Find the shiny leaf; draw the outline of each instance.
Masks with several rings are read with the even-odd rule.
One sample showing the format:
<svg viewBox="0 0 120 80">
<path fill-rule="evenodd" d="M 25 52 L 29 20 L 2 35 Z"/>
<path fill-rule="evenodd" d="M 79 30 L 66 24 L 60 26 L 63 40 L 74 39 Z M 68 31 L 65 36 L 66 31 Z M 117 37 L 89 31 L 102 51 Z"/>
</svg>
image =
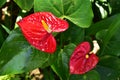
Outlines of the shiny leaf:
<svg viewBox="0 0 120 80">
<path fill-rule="evenodd" d="M 93 24 L 87 29 L 86 34 L 90 35 L 94 35 L 99 31 L 106 29 L 107 29 L 111 26 L 114 26 L 117 22 L 115 21 L 118 21 L 120 17 L 120 14 L 115 14 L 117 15 L 114 15 L 105 19 L 98 22 L 94 24 Z"/>
<path fill-rule="evenodd" d="M 68 29 L 67 31 L 66 29 L 66 31 L 61 34 L 63 34 L 62 39 L 67 42 L 65 43 L 69 43 L 68 42 L 76 44 L 76 45 L 83 41 L 85 36 L 85 30 L 84 29 L 77 26 L 70 22 L 69 21 L 69 25 L 70 25 Z"/>
<path fill-rule="evenodd" d="M 58 1 L 52 0 L 46 0 L 48 1 L 40 0 L 34 0 L 34 10 L 35 12 L 44 11 L 52 12 L 54 14 L 59 17 L 68 19 L 69 20 L 80 27 L 85 28 L 89 27 L 89 26 L 91 23 L 93 16 L 91 5 L 91 4 L 90 0 L 83 0 L 85 1 L 81 0 L 56 0 Z"/>
<path fill-rule="evenodd" d="M 69 80 L 100 80 L 100 76 L 98 72 L 94 70 L 92 70 L 87 73 L 83 75 L 71 75 Z"/>
<path fill-rule="evenodd" d="M 100 40 L 102 44 L 101 47 L 102 47 L 101 52 L 101 54 L 105 55 L 103 54 L 114 55 L 119 56 L 120 54 L 120 49 L 119 45 L 120 39 L 119 35 L 120 29 L 120 25 L 119 27 L 120 24 L 119 15 L 118 18 L 116 16 L 116 20 L 111 22 L 111 25 L 109 25 L 109 28 L 104 30 L 102 30 L 98 32 L 97 31 L 96 38 Z"/>
<path fill-rule="evenodd" d="M 45 54 L 45 53 L 38 50 L 37 50 L 28 44 L 28 43 L 24 38 L 20 31 L 21 30 L 15 29 L 17 30 L 13 30 L 3 44 L 0 51 L 0 73 L 1 75 L 6 74 L 16 74 L 21 73 L 32 70 L 36 68 L 40 67 L 42 68 L 47 66 L 51 64 L 54 58 L 55 61 L 55 57 L 53 57 L 57 54 L 55 52 L 55 55 Z M 43 64 L 47 63 L 46 64 L 46 65 Z"/>
<path fill-rule="evenodd" d="M 23 10 L 30 11 L 30 10 L 33 6 L 33 4 L 34 0 L 14 0 L 15 3 Z M 28 2 L 29 2 L 29 3 L 28 4 Z"/>
<path fill-rule="evenodd" d="M 120 74 L 118 74 L 120 73 L 108 67 L 100 66 L 97 67 L 97 72 L 98 72 L 100 76 L 100 80 L 117 80 L 118 79 Z"/>
<path fill-rule="evenodd" d="M 74 49 L 76 45 L 72 44 L 68 44 L 70 45 L 65 46 L 63 50 L 60 52 L 59 53 L 57 59 L 58 60 L 54 62 L 51 66 L 51 67 L 55 73 L 59 76 L 61 80 L 69 80 L 69 66 L 68 68 L 69 64 L 68 66 L 69 62 L 69 59 L 73 50 Z"/>
</svg>

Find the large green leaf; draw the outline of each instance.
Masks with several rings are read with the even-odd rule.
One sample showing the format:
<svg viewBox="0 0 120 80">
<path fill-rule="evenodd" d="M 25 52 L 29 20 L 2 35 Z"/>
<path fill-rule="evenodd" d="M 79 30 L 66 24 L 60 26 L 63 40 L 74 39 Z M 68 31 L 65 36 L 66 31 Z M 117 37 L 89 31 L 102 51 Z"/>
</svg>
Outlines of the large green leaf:
<svg viewBox="0 0 120 80">
<path fill-rule="evenodd" d="M 1 7 L 5 4 L 6 0 L 0 0 L 0 7 Z"/>
<path fill-rule="evenodd" d="M 105 54 L 111 55 L 120 56 L 120 45 L 119 47 L 120 43 L 120 38 L 119 34 L 120 30 L 120 26 L 119 28 L 111 38 L 110 40 L 105 47 L 105 49 L 103 51 L 104 55 Z M 109 30 L 101 30 L 103 31 L 99 31 L 96 35 L 97 39 L 100 39 L 98 40 L 103 41 L 106 36 L 106 35 L 108 31 Z"/>
<path fill-rule="evenodd" d="M 66 42 L 66 43 L 71 42 L 69 43 L 73 43 L 77 45 L 84 40 L 84 38 L 85 34 L 84 29 L 81 28 L 73 24 L 69 23 L 70 27 L 69 25 L 69 29 L 62 33 L 64 35 L 62 36 L 63 38 Z"/>
<path fill-rule="evenodd" d="M 66 46 L 65 47 L 63 51 L 62 49 L 57 58 L 57 61 L 52 64 L 54 65 L 51 66 L 54 72 L 59 76 L 61 80 L 69 80 L 69 59 L 75 47 L 75 45 L 74 44 L 70 44 Z"/>
<path fill-rule="evenodd" d="M 115 33 L 120 31 L 118 31 L 120 28 L 119 24 L 120 26 L 120 21 L 119 17 L 120 19 L 120 14 L 118 14 L 116 15 L 111 17 L 107 19 L 101 21 L 97 23 L 92 26 L 91 25 L 91 29 L 90 27 L 87 31 L 86 30 L 87 34 L 91 35 L 95 35 L 97 32 L 97 39 L 99 39 L 100 40 L 102 44 L 101 43 L 100 55 L 106 54 L 107 51 L 109 49 L 110 54 L 111 52 L 114 54 L 120 54 L 118 49 L 119 49 L 119 45 L 117 48 L 117 45 L 115 44 L 120 40 L 117 40 L 117 42 L 116 41 L 116 39 L 112 40 L 112 42 L 110 42 L 113 36 L 120 33 Z M 103 31 L 99 33 L 99 31 L 101 31 L 102 30 L 106 31 L 107 29 L 106 35 L 104 31 L 103 33 Z M 115 50 L 118 50 L 118 52 L 116 51 L 118 53 L 114 53 Z M 104 52 L 105 50 L 106 52 Z M 107 47 L 107 50 L 106 49 Z M 113 49 L 113 52 L 112 51 Z"/>
<path fill-rule="evenodd" d="M 100 76 L 100 80 L 117 80 L 118 76 L 119 78 L 119 73 L 112 69 L 107 67 L 102 66 L 98 66 L 97 69 L 98 72 Z"/>
<path fill-rule="evenodd" d="M 94 35 L 99 31 L 104 30 L 102 29 L 107 29 L 111 26 L 117 23 L 115 22 L 118 21 L 120 17 L 120 14 L 116 14 L 116 15 L 110 17 L 100 21 L 92 25 L 87 29 L 86 34 L 89 35 Z"/>
<path fill-rule="evenodd" d="M 14 0 L 15 3 L 23 10 L 29 11 L 33 6 L 34 0 Z"/>
<path fill-rule="evenodd" d="M 54 55 L 57 55 L 55 54 L 51 55 L 40 51 L 38 50 L 37 50 L 28 44 L 28 43 L 24 38 L 20 31 L 21 30 L 15 29 L 17 30 L 12 31 L 2 46 L 0 52 L 0 73 L 1 75 L 6 74 L 14 74 L 21 73 L 27 71 L 29 71 L 38 67 L 41 67 L 42 68 L 49 65 L 51 62 L 51 58 L 53 62 Z M 43 64 L 48 63 L 45 65 Z"/>
<path fill-rule="evenodd" d="M 93 16 L 91 5 L 91 4 L 90 0 L 45 0 L 47 1 L 43 0 L 34 0 L 34 10 L 35 12 L 44 11 L 52 12 L 53 14 L 59 17 L 68 19 L 69 20 L 80 27 L 84 28 L 89 27 L 89 26 L 91 23 Z"/>
<path fill-rule="evenodd" d="M 118 57 L 107 55 L 103 56 L 105 57 L 100 58 L 100 60 L 99 65 L 103 65 L 102 66 L 108 67 L 115 70 L 119 72 L 120 70 L 120 59 Z M 113 65 L 114 65 L 114 66 L 113 67 Z"/>
<path fill-rule="evenodd" d="M 116 79 L 120 77 L 120 59 L 117 57 L 106 55 L 104 57 L 100 58 L 100 61 L 98 65 L 100 65 L 96 68 L 97 70 L 100 74 L 101 78 L 101 80 L 118 80 Z"/>
<path fill-rule="evenodd" d="M 103 39 L 103 45 L 101 51 L 101 55 L 106 53 L 104 53 L 106 47 L 110 41 L 113 36 L 114 36 L 118 29 L 120 29 L 120 25 L 119 27 L 120 23 L 120 20 L 119 19 L 120 15 L 117 19 L 116 17 L 116 20 L 112 22 L 108 29 L 108 30 L 104 38 Z M 113 46 L 113 48 L 114 48 L 114 47 Z"/>
<path fill-rule="evenodd" d="M 25 58 L 24 56 L 25 54 L 23 53 L 30 53 L 26 51 L 28 50 L 26 49 L 30 49 L 29 45 L 28 44 L 24 39 L 21 34 L 15 31 L 14 30 L 6 40 L 2 46 L 1 50 L 0 51 L 0 74 L 14 73 L 21 72 L 22 72 L 21 68 L 22 68 L 24 64 L 20 63 L 23 62 L 21 60 L 23 60 L 24 62 Z M 12 64 L 10 67 L 10 62 L 13 61 L 15 62 L 11 63 Z M 19 56 L 21 56 L 21 59 L 20 61 Z M 16 61 L 14 57 L 16 56 Z M 13 72 L 16 71 L 17 68 L 17 72 Z M 9 65 L 8 67 L 6 66 Z M 20 68 L 18 67 L 21 66 Z M 12 68 L 13 67 L 15 68 Z"/>
<path fill-rule="evenodd" d="M 70 76 L 70 80 L 100 80 L 100 77 L 97 71 L 93 70 L 89 71 L 88 73 L 81 75 L 72 75 Z"/>
</svg>

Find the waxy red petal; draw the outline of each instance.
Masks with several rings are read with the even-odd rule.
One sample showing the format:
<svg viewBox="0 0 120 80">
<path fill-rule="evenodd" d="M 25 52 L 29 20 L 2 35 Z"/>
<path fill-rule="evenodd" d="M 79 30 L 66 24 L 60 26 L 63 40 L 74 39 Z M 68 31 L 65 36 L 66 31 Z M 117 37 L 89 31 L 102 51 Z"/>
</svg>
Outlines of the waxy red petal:
<svg viewBox="0 0 120 80">
<path fill-rule="evenodd" d="M 39 12 L 32 14 L 24 18 L 18 22 L 19 27 L 20 26 L 23 33 L 25 37 L 31 45 L 32 45 L 36 48 L 45 52 L 51 53 L 55 52 L 56 48 L 56 42 L 53 36 L 45 30 L 43 26 L 41 21 L 43 20 L 48 26 L 52 32 L 60 32 L 65 31 L 68 27 L 68 23 L 64 20 L 58 18 L 53 15 L 52 13 L 48 12 Z"/>
<path fill-rule="evenodd" d="M 25 19 L 27 20 L 25 21 L 31 21 L 35 22 L 36 25 L 36 22 L 41 23 L 41 20 L 44 20 L 47 24 L 50 29 L 54 32 L 61 32 L 66 30 L 67 28 L 68 30 L 68 25 L 67 21 L 61 19 L 54 16 L 52 13 L 48 12 L 39 12 L 32 14 L 24 18 Z"/>
<path fill-rule="evenodd" d="M 70 59 L 70 64 L 69 62 L 70 68 L 70 73 L 73 74 L 83 74 L 94 68 L 98 62 L 98 57 L 94 54 L 89 54 L 89 58 L 86 58 L 86 53 L 87 55 L 90 51 L 90 46 L 89 42 L 84 42 L 80 44 L 75 48 L 75 49 Z"/>
<path fill-rule="evenodd" d="M 24 35 L 27 39 L 28 41 L 33 42 L 35 41 L 33 40 L 38 41 L 42 40 L 44 36 L 48 34 L 46 30 L 45 32 L 45 30 L 40 22 L 37 22 L 33 20 L 34 21 L 30 20 L 29 21 L 29 17 L 26 17 L 24 18 L 18 22 L 17 23 L 20 27 Z"/>
<path fill-rule="evenodd" d="M 85 72 L 87 72 L 92 69 L 96 66 L 99 60 L 100 59 L 96 56 L 97 55 L 93 53 L 93 54 L 90 55 L 88 59 L 86 59 L 86 64 L 84 65 L 85 67 Z M 83 71 L 83 73 L 84 73 L 84 72 Z"/>
<path fill-rule="evenodd" d="M 77 55 L 82 56 L 83 56 L 87 54 L 90 50 L 90 46 L 89 42 L 83 42 L 79 44 L 75 49 L 73 53 L 75 53 L 71 56 L 79 56 Z"/>
<path fill-rule="evenodd" d="M 55 52 L 56 48 L 56 42 L 53 36 L 46 31 L 45 30 L 43 27 L 43 25 L 39 22 L 36 21 L 36 18 L 29 16 L 31 17 L 28 16 L 24 18 L 18 22 L 18 24 L 20 27 L 25 37 L 30 44 L 36 48 L 45 52 L 51 53 Z"/>
<path fill-rule="evenodd" d="M 36 44 L 35 45 L 36 48 L 45 52 L 47 52 L 51 54 L 55 52 L 56 48 L 56 41 L 54 37 L 50 34 L 48 34 L 48 36 L 47 34 L 45 38 L 47 38 L 42 40 L 38 43 Z"/>
<path fill-rule="evenodd" d="M 61 19 L 54 16 L 52 13 L 48 12 L 40 12 L 32 14 L 35 16 L 39 16 L 39 20 L 44 20 L 52 31 L 55 32 L 62 32 L 66 30 L 67 28 L 68 30 L 68 25 L 67 21 Z"/>
</svg>

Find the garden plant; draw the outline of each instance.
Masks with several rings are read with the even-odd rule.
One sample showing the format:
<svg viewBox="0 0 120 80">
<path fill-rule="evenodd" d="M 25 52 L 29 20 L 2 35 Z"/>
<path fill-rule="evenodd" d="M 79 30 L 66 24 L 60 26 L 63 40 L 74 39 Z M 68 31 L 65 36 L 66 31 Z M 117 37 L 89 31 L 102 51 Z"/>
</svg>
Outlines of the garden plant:
<svg viewBox="0 0 120 80">
<path fill-rule="evenodd" d="M 120 80 L 120 22 L 120 0 L 0 0 L 0 80 Z M 33 70 L 37 69 L 40 74 L 32 75 Z"/>
</svg>

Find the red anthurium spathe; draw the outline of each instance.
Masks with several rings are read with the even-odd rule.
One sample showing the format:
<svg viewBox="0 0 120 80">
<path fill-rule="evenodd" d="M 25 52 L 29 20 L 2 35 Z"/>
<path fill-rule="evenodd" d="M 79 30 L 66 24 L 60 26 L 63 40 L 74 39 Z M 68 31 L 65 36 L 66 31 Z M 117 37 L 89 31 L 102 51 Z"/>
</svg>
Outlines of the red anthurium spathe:
<svg viewBox="0 0 120 80">
<path fill-rule="evenodd" d="M 60 19 L 54 16 L 52 13 L 48 12 L 38 12 L 33 14 L 32 14 L 24 18 L 18 22 L 17 23 L 20 27 L 25 37 L 30 44 L 39 50 L 50 53 L 51 54 L 55 52 L 56 48 L 56 41 L 54 37 L 52 36 L 52 32 L 61 32 L 66 30 L 67 28 L 68 30 L 68 25 L 67 21 Z"/>
<path fill-rule="evenodd" d="M 98 62 L 99 58 L 96 56 L 96 53 L 99 49 L 99 47 L 96 41 L 93 41 L 94 45 L 94 47 L 92 51 L 90 51 L 90 43 L 88 42 L 83 42 L 76 47 L 70 59 L 70 64 L 69 62 L 70 68 L 70 73 L 73 74 L 83 74 L 94 68 Z"/>
</svg>

